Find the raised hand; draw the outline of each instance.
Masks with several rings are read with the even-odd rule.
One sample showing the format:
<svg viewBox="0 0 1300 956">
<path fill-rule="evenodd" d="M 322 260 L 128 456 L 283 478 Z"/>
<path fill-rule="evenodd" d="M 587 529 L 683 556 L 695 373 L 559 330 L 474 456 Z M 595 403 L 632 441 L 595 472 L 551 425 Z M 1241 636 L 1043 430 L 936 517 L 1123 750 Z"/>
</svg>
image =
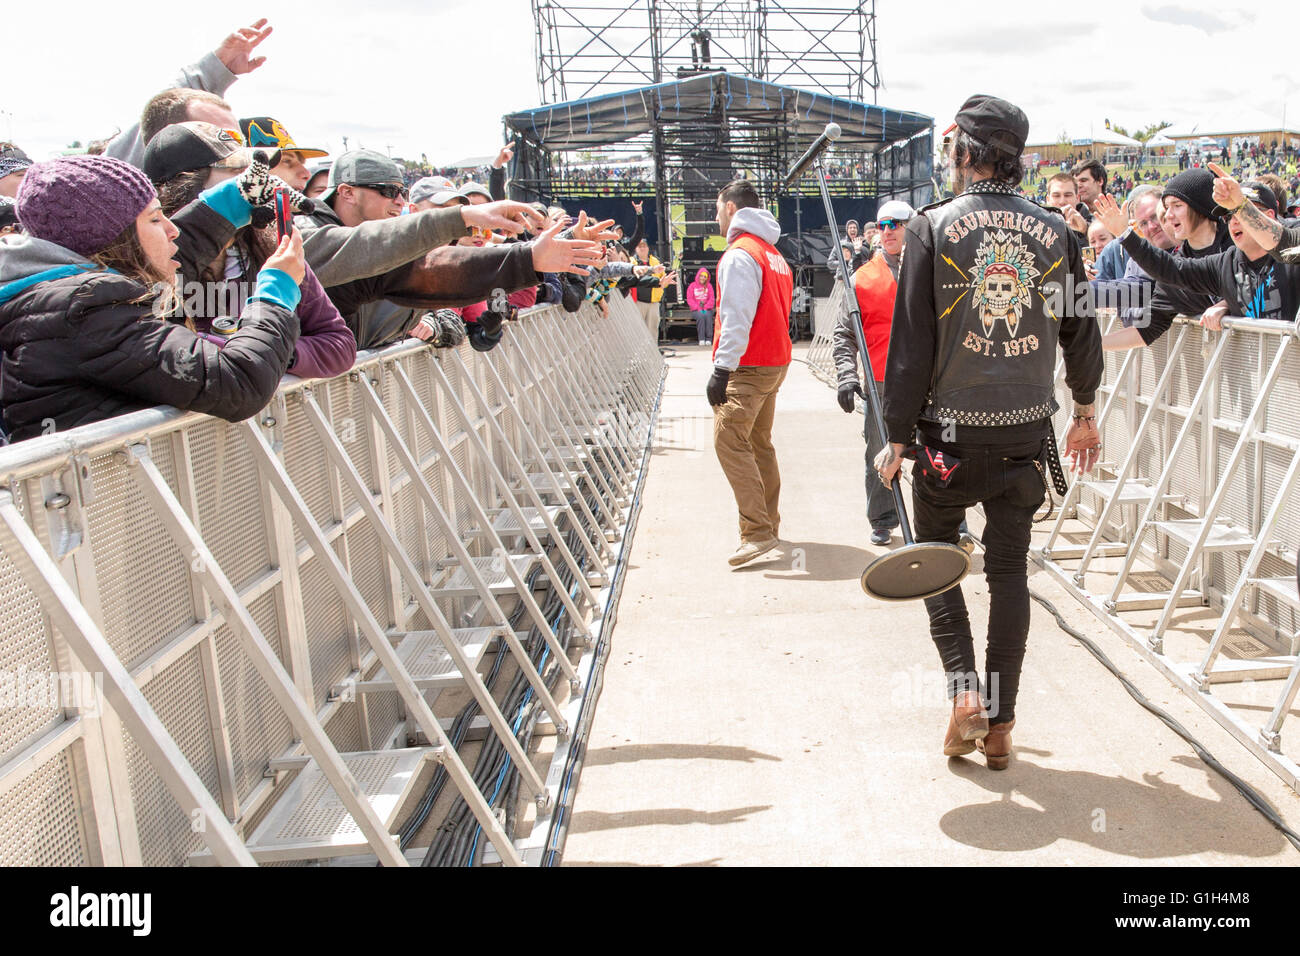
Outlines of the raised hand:
<svg viewBox="0 0 1300 956">
<path fill-rule="evenodd" d="M 563 222 L 556 222 L 540 234 L 532 244 L 532 258 L 534 270 L 539 273 L 569 273 L 586 277 L 589 267 L 599 263 L 603 257 L 603 247 L 594 241 L 573 239 L 567 240 L 556 238 L 563 226 Z"/>
<path fill-rule="evenodd" d="M 632 205 L 636 214 L 641 216 L 643 208 L 643 202 L 632 201 Z"/>
<path fill-rule="evenodd" d="M 539 230 L 545 225 L 545 218 L 530 206 L 524 203 L 508 200 L 459 207 L 466 227 L 478 227 L 485 230 L 505 232 L 510 235 L 518 235 L 528 228 Z"/>
<path fill-rule="evenodd" d="M 513 156 L 513 151 L 515 144 L 513 141 L 507 143 L 502 147 L 492 165 L 496 169 L 504 168 Z"/>
<path fill-rule="evenodd" d="M 216 56 L 229 71 L 236 75 L 245 75 L 265 64 L 266 57 L 252 57 L 253 50 L 271 33 L 273 28 L 267 25 L 267 18 L 261 18 L 248 27 L 238 28 L 224 39 L 214 52 Z"/>
<path fill-rule="evenodd" d="M 1213 187 L 1213 198 L 1217 204 L 1228 210 L 1236 210 L 1246 202 L 1246 198 L 1237 180 L 1215 163 L 1208 163 L 1207 167 L 1216 177 Z"/>
<path fill-rule="evenodd" d="M 614 223 L 613 218 L 594 223 L 589 222 L 584 211 L 580 211 L 579 219 L 573 230 L 573 235 L 575 239 L 603 242 L 617 239 L 617 235 L 611 229 Z"/>
<path fill-rule="evenodd" d="M 1094 215 L 1100 219 L 1113 236 L 1117 238 L 1129 228 L 1129 222 L 1127 217 L 1119 207 L 1114 197 L 1103 193 L 1096 201 L 1094 208 Z"/>
</svg>

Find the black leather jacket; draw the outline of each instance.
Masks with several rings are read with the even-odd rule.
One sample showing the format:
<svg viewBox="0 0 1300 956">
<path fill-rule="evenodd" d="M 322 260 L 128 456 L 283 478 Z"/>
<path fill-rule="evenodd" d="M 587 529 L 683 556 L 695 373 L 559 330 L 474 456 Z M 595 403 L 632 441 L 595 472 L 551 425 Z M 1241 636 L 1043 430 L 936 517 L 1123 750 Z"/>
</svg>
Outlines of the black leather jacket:
<svg viewBox="0 0 1300 956">
<path fill-rule="evenodd" d="M 1045 419 L 1058 409 L 1052 384 L 1058 341 L 1066 351 L 1066 380 L 1077 403 L 1092 403 L 1103 372 L 1100 336 L 1078 242 L 1058 212 L 1023 198 L 1014 187 L 987 181 L 974 184 L 962 195 L 924 208 L 908 225 L 895 308 L 887 368 L 885 414 L 891 442 L 909 443 L 919 421 L 976 430 L 1023 425 Z"/>
</svg>

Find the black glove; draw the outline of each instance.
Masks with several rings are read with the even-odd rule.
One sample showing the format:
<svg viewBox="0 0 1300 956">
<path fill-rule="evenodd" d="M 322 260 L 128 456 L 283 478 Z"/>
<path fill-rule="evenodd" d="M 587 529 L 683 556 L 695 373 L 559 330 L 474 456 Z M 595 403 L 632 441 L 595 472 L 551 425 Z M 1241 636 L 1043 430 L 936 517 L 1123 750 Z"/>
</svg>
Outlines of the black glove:
<svg viewBox="0 0 1300 956">
<path fill-rule="evenodd" d="M 479 323 L 470 323 L 468 326 L 469 340 L 473 349 L 480 352 L 486 352 L 495 347 L 502 337 L 500 331 L 488 334 Z"/>
<path fill-rule="evenodd" d="M 478 324 L 484 332 L 490 335 L 499 335 L 504 315 L 490 308 L 480 314 L 477 320 Z"/>
<path fill-rule="evenodd" d="M 716 365 L 706 387 L 706 395 L 711 406 L 716 406 L 726 403 L 726 390 L 731 372 Z"/>
<path fill-rule="evenodd" d="M 855 381 L 842 383 L 838 388 L 837 395 L 837 402 L 844 412 L 851 413 L 855 410 L 854 395 L 856 395 L 865 401 L 865 396 L 859 383 Z"/>
</svg>

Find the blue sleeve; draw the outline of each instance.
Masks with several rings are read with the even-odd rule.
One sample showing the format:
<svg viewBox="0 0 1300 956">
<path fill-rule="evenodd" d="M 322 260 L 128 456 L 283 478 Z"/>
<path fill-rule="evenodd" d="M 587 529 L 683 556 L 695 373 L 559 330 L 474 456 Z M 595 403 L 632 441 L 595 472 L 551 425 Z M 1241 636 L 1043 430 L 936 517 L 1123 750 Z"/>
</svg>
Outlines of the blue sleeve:
<svg viewBox="0 0 1300 956">
<path fill-rule="evenodd" d="M 238 229 L 251 223 L 251 208 L 239 189 L 236 179 L 229 179 L 201 193 L 199 199 Z"/>
<path fill-rule="evenodd" d="M 258 299 L 280 305 L 290 311 L 295 311 L 301 299 L 301 291 L 298 285 L 287 273 L 275 268 L 264 268 L 259 272 L 254 292 L 249 296 L 249 301 Z"/>
</svg>

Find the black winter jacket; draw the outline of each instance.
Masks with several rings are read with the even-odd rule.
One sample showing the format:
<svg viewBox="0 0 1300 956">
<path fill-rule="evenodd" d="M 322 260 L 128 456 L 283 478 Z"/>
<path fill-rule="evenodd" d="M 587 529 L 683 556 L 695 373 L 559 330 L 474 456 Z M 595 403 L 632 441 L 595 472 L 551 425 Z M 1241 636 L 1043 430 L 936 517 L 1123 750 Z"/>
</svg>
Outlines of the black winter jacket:
<svg viewBox="0 0 1300 956">
<path fill-rule="evenodd" d="M 0 400 L 5 428 L 13 441 L 71 428 L 156 405 L 169 405 L 237 421 L 253 415 L 271 399 L 289 362 L 300 329 L 294 310 L 263 299 L 251 299 L 243 312 L 241 330 L 221 349 L 183 326 L 153 317 L 146 287 L 125 276 L 100 270 L 55 277 L 21 289 L 0 303 Z"/>
</svg>

